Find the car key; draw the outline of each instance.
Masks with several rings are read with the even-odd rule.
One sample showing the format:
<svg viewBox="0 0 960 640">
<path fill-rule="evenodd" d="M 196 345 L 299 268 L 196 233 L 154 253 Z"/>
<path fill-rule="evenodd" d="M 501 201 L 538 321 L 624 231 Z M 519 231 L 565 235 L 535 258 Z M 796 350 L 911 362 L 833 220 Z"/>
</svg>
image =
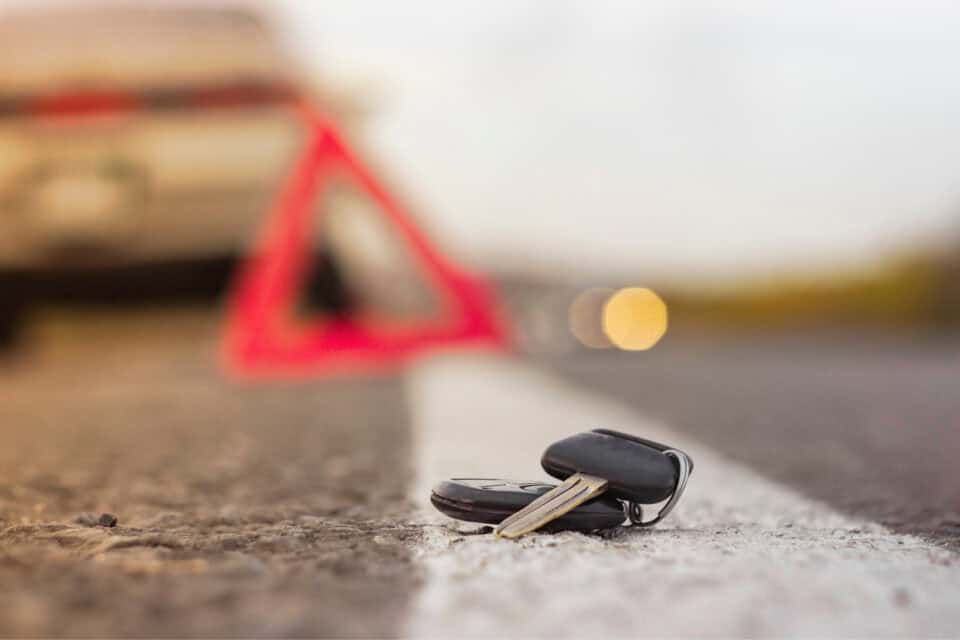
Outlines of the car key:
<svg viewBox="0 0 960 640">
<path fill-rule="evenodd" d="M 439 483 L 432 491 L 431 502 L 438 510 L 455 519 L 496 525 L 510 515 L 526 506 L 539 496 L 555 488 L 555 484 L 540 482 L 521 482 L 498 479 L 478 479 L 456 478 Z M 626 518 L 624 509 L 620 502 L 610 496 L 600 496 L 581 505 L 544 526 L 547 531 L 590 531 L 615 527 L 625 522 Z"/>
<path fill-rule="evenodd" d="M 688 455 L 680 451 L 646 439 L 606 429 L 600 429 L 574 435 L 552 444 L 542 456 L 541 465 L 547 473 L 564 481 L 561 485 L 541 496 L 500 523 L 494 531 L 498 537 L 515 538 L 542 527 L 585 502 L 603 493 L 626 502 L 633 523 L 648 526 L 660 521 L 668 514 L 682 494 L 693 465 Z M 655 519 L 644 523 L 640 518 L 639 505 L 656 503 L 667 500 Z"/>
</svg>

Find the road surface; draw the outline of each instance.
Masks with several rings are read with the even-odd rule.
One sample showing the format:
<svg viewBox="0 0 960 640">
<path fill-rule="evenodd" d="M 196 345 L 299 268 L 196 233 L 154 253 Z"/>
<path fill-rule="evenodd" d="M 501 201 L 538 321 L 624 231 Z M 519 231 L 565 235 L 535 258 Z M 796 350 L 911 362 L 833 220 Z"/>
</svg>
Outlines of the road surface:
<svg viewBox="0 0 960 640">
<path fill-rule="evenodd" d="M 662 346 L 649 353 L 581 352 L 578 357 L 554 358 L 544 365 L 575 385 L 613 397 L 648 416 L 667 423 L 738 462 L 844 512 L 866 517 L 901 532 L 918 534 L 960 551 L 960 465 L 955 464 L 960 450 L 960 340 L 916 337 L 829 336 L 708 342 L 668 338 Z"/>
<path fill-rule="evenodd" d="M 0 636 L 332 636 L 835 635 L 950 636 L 960 625 L 957 496 L 957 351 L 951 344 L 762 342 L 720 345 L 671 342 L 645 356 L 583 352 L 539 358 L 447 355 L 425 359 L 403 375 L 279 385 L 239 385 L 222 379 L 213 360 L 219 318 L 208 309 L 50 313 L 33 327 L 26 347 L 0 365 Z M 500 541 L 442 517 L 425 503 L 430 485 L 453 474 L 540 479 L 539 453 L 554 438 L 603 425 L 676 443 L 698 462 L 687 495 L 664 525 L 649 531 L 624 528 L 601 535 L 535 535 L 516 542 Z M 91 526 L 103 511 L 120 518 L 116 528 Z"/>
<path fill-rule="evenodd" d="M 410 544 L 420 529 L 406 524 L 411 434 L 402 380 L 389 378 L 257 387 L 230 383 L 220 377 L 213 358 L 219 319 L 207 310 L 59 317 L 34 329 L 31 343 L 0 374 L 0 636 L 256 636 L 383 636 L 398 628 L 417 579 Z M 90 527 L 77 521 L 106 511 L 120 518 L 117 528 Z"/>
</svg>

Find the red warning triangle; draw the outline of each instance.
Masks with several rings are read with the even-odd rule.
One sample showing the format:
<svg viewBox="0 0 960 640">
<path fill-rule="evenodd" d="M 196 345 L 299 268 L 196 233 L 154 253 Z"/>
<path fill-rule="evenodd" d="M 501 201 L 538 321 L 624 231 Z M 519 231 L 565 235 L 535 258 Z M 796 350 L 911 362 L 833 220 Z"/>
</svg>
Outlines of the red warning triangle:
<svg viewBox="0 0 960 640">
<path fill-rule="evenodd" d="M 227 321 L 222 346 L 223 360 L 230 373 L 243 377 L 300 377 L 394 367 L 425 351 L 441 347 L 463 345 L 504 348 L 509 342 L 498 312 L 492 287 L 484 280 L 463 270 L 438 251 L 398 204 L 350 150 L 332 122 L 306 107 L 301 109 L 309 131 L 307 143 L 275 201 L 265 226 L 261 229 L 252 256 L 242 265 L 228 301 Z M 383 318 L 373 322 L 350 317 L 336 317 L 305 324 L 294 317 L 294 305 L 305 284 L 312 239 L 311 232 L 314 197 L 329 187 L 333 174 L 350 178 L 376 205 L 406 244 L 427 281 L 438 293 L 440 313 L 426 320 L 398 322 Z"/>
</svg>

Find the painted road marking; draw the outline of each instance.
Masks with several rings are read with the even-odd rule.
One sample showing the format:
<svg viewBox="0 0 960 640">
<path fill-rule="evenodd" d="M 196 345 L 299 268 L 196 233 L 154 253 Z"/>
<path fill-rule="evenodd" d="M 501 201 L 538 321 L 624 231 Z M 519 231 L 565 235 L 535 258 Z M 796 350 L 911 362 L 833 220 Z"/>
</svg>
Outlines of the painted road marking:
<svg viewBox="0 0 960 640">
<path fill-rule="evenodd" d="M 418 522 L 452 524 L 428 504 L 430 486 L 450 476 L 500 476 L 522 480 L 547 479 L 538 462 L 545 444 L 571 433 L 597 427 L 620 429 L 674 444 L 692 455 L 697 467 L 683 499 L 665 523 L 652 530 L 627 530 L 609 540 L 572 533 L 528 536 L 518 541 L 460 535 L 448 527 L 434 526 L 417 552 L 428 577 L 410 615 L 406 632 L 418 636 L 634 636 L 639 635 L 954 636 L 960 626 L 960 561 L 954 554 L 911 536 L 892 534 L 880 525 L 848 517 L 769 480 L 612 401 L 577 390 L 515 359 L 446 357 L 427 361 L 411 374 L 409 390 L 415 430 L 417 475 L 412 496 L 419 506 Z"/>
</svg>

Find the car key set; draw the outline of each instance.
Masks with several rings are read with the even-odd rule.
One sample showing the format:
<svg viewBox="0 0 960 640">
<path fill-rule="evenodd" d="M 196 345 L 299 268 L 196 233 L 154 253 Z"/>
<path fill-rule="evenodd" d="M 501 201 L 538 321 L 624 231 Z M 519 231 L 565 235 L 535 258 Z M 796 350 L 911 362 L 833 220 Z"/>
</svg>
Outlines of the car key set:
<svg viewBox="0 0 960 640">
<path fill-rule="evenodd" d="M 694 464 L 685 452 L 649 440 L 604 428 L 572 435 L 549 446 L 542 456 L 541 465 L 547 473 L 563 482 L 558 485 L 540 482 L 523 482 L 495 479 L 453 479 L 441 483 L 432 490 L 431 502 L 439 510 L 454 519 L 496 525 L 494 532 L 497 537 L 515 538 L 536 530 L 551 532 L 571 530 L 584 532 L 612 528 L 628 522 L 636 526 L 651 526 L 666 517 L 682 495 Z M 656 516 L 644 521 L 642 505 L 663 503 Z"/>
</svg>

